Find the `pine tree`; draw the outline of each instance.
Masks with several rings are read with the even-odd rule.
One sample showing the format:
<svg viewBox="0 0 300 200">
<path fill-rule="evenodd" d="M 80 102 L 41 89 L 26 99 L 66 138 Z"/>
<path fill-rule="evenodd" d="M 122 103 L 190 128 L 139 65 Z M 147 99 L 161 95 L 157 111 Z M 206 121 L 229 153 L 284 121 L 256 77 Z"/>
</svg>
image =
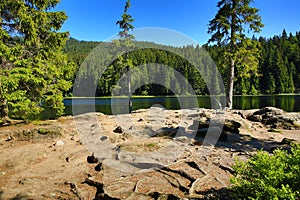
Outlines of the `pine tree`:
<svg viewBox="0 0 300 200">
<path fill-rule="evenodd" d="M 58 116 L 62 114 L 64 109 L 63 98 L 63 93 L 68 90 L 71 86 L 70 80 L 73 78 L 74 66 L 67 62 L 67 57 L 61 52 L 68 37 L 68 32 L 58 32 L 67 18 L 66 13 L 55 11 L 50 12 L 49 10 L 55 7 L 59 2 L 59 0 L 41 1 L 25 0 L 15 0 L 13 1 L 0 1 L 0 13 L 1 15 L 0 24 L 0 108 L 1 118 L 7 121 L 9 115 L 14 118 L 26 119 L 31 118 L 36 118 L 45 108 L 50 109 Z"/>
<path fill-rule="evenodd" d="M 122 16 L 122 19 L 116 22 L 117 26 L 118 24 L 120 29 L 119 35 L 121 39 L 120 41 L 121 47 L 126 49 L 131 48 L 134 46 L 133 40 L 134 36 L 128 32 L 134 28 L 135 27 L 131 24 L 135 21 L 134 20 L 131 15 L 130 16 L 127 12 L 131 5 L 129 0 L 127 0 L 124 8 L 124 12 Z M 125 54 L 125 59 L 121 56 L 119 56 L 119 64 L 125 67 L 125 73 L 127 73 L 128 92 L 129 102 L 129 113 L 133 112 L 132 111 L 132 99 L 130 71 L 130 67 L 133 67 L 133 63 L 131 59 L 129 59 L 127 54 Z"/>
<path fill-rule="evenodd" d="M 229 69 L 228 81 L 227 96 L 227 107 L 231 109 L 232 108 L 233 86 L 234 88 L 235 71 L 237 59 L 240 54 L 239 42 L 240 43 L 244 42 L 246 38 L 245 33 L 245 27 L 249 27 L 247 29 L 255 32 L 259 32 L 263 26 L 261 22 L 261 18 L 258 14 L 258 9 L 250 7 L 250 3 L 254 0 L 222 0 L 218 2 L 217 6 L 219 9 L 214 19 L 209 22 L 209 26 L 208 33 L 212 35 L 209 42 L 216 42 L 220 46 L 225 44 L 228 47 L 224 53 L 228 61 Z M 251 55 L 251 49 L 246 53 Z M 245 65 L 248 63 L 244 63 L 244 67 Z"/>
</svg>

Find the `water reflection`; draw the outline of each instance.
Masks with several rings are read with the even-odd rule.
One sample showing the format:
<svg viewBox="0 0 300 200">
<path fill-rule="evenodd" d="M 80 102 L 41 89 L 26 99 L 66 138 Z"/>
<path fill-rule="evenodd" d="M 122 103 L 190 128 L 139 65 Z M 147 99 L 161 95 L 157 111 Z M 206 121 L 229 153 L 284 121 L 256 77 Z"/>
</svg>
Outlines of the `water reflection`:
<svg viewBox="0 0 300 200">
<path fill-rule="evenodd" d="M 235 96 L 234 99 L 234 108 L 246 110 L 247 109 L 256 109 L 265 107 L 270 106 L 280 108 L 286 111 L 291 112 L 299 112 L 300 110 L 300 95 L 275 95 L 273 96 Z"/>
<path fill-rule="evenodd" d="M 234 96 L 234 100 L 233 105 L 234 109 L 241 109 L 245 110 L 250 109 L 256 109 L 266 107 L 268 106 L 277 107 L 289 112 L 300 112 L 300 95 L 275 95 L 273 96 Z M 66 107 L 65 112 L 66 115 L 72 115 L 72 101 L 79 113 L 86 113 L 84 112 L 95 110 L 107 114 L 111 114 L 111 98 L 96 99 L 83 98 L 85 99 L 66 99 L 64 102 Z M 146 108 L 149 108 L 153 105 L 158 104 L 166 108 L 171 109 L 180 109 L 179 100 L 175 97 L 153 97 L 149 98 L 133 98 L 133 108 L 134 110 Z M 199 108 L 211 108 L 211 100 L 209 96 L 202 96 L 198 98 Z M 184 108 L 193 108 L 190 105 L 192 100 L 191 97 L 181 97 L 181 103 Z M 117 102 L 124 102 L 119 105 L 120 106 L 126 105 L 127 98 L 124 98 Z M 123 110 L 117 107 L 116 109 Z M 116 103 L 114 106 L 118 106 Z"/>
</svg>

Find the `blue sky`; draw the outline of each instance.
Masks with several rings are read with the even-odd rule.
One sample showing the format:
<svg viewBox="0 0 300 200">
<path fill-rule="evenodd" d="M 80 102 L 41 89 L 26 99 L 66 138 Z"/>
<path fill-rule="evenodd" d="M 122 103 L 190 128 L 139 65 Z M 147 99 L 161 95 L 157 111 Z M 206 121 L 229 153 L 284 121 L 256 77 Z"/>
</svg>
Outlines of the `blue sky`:
<svg viewBox="0 0 300 200">
<path fill-rule="evenodd" d="M 155 27 L 171 29 L 186 35 L 200 44 L 206 43 L 210 36 L 207 33 L 209 20 L 213 19 L 217 11 L 216 5 L 219 0 L 131 0 L 131 7 L 129 12 L 135 20 L 134 24 L 135 28 Z M 118 33 L 119 29 L 115 22 L 120 19 L 123 12 L 124 5 L 126 0 L 62 0 L 54 10 L 65 11 L 69 17 L 62 29 L 64 31 L 70 31 L 72 37 L 80 40 L 95 41 L 104 41 Z M 259 14 L 261 15 L 263 22 L 265 26 L 259 36 L 268 37 L 281 34 L 284 27 L 288 33 L 290 32 L 294 33 L 300 30 L 300 0 L 256 0 L 253 5 L 260 10 Z"/>
</svg>

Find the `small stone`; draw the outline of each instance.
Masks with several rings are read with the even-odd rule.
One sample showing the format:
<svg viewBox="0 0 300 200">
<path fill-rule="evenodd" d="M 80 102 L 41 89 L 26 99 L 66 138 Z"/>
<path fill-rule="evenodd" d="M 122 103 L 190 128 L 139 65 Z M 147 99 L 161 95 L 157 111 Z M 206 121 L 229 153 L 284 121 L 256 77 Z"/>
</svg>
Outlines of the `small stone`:
<svg viewBox="0 0 300 200">
<path fill-rule="evenodd" d="M 63 146 L 64 144 L 65 143 L 61 140 L 58 140 L 55 144 L 55 146 Z"/>
<path fill-rule="evenodd" d="M 98 159 L 94 156 L 94 153 L 92 153 L 92 155 L 87 157 L 87 162 L 91 164 L 98 163 Z"/>
<path fill-rule="evenodd" d="M 98 172 L 102 170 L 102 163 L 100 163 L 95 167 L 95 171 L 99 171 Z"/>
<path fill-rule="evenodd" d="M 189 143 L 189 141 L 190 141 L 188 137 L 184 136 L 178 136 L 180 137 L 175 137 L 174 140 L 177 141 L 184 143 Z"/>
<path fill-rule="evenodd" d="M 91 128 L 95 128 L 99 125 L 96 123 L 94 124 L 93 125 L 92 123 Z"/>
<path fill-rule="evenodd" d="M 57 195 L 54 193 L 50 193 L 51 198 L 52 197 L 55 197 Z"/>
<path fill-rule="evenodd" d="M 10 136 L 4 141 L 8 141 L 7 142 L 12 140 L 15 139 L 11 136 Z"/>
<path fill-rule="evenodd" d="M 121 126 L 116 127 L 113 131 L 113 132 L 118 133 L 123 133 L 123 130 Z"/>
<path fill-rule="evenodd" d="M 139 122 L 145 121 L 141 118 L 140 118 L 136 121 Z"/>
<path fill-rule="evenodd" d="M 99 140 L 103 141 L 108 140 L 109 137 L 107 136 L 103 136 L 99 138 L 101 139 Z"/>
</svg>

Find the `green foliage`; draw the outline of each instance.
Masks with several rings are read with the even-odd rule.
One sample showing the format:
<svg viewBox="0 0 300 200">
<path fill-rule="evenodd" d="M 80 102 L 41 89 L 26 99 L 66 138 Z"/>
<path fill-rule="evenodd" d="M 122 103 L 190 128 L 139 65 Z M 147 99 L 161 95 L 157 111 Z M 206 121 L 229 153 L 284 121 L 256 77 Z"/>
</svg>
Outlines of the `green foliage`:
<svg viewBox="0 0 300 200">
<path fill-rule="evenodd" d="M 209 21 L 209 26 L 208 33 L 212 35 L 208 43 L 216 42 L 218 46 L 223 46 L 222 60 L 224 64 L 228 66 L 229 70 L 228 71 L 227 103 L 227 107 L 232 108 L 232 100 L 235 77 L 235 68 L 238 68 L 238 74 L 242 74 L 240 78 L 251 73 L 255 76 L 258 66 L 258 50 L 253 40 L 247 39 L 246 34 L 247 31 L 259 32 L 263 26 L 260 16 L 258 14 L 258 9 L 250 7 L 250 3 L 254 0 L 220 0 L 217 5 L 219 9 L 213 20 Z M 241 85 L 243 87 L 239 89 L 242 94 L 248 89 L 252 89 L 252 86 Z"/>
<path fill-rule="evenodd" d="M 281 36 L 275 36 L 269 39 L 261 38 L 257 40 L 253 38 L 251 43 L 247 39 L 245 44 L 240 44 L 243 54 L 239 58 L 237 62 L 236 72 L 235 87 L 234 94 L 257 94 L 261 93 L 268 94 L 276 94 L 278 90 L 276 85 L 283 85 L 282 93 L 290 93 L 300 91 L 300 45 L 297 38 L 300 37 L 300 31 L 294 35 L 290 34 L 286 42 Z M 154 48 L 140 49 L 129 53 L 128 56 L 132 61 L 133 66 L 146 65 L 140 72 L 133 72 L 137 73 L 147 72 L 147 63 L 158 63 L 170 66 L 181 73 L 189 82 L 197 94 L 202 95 L 209 94 L 205 82 L 200 75 L 191 64 L 179 56 L 171 52 L 180 52 L 186 56 L 188 60 L 192 60 L 197 63 L 208 75 L 216 73 L 205 68 L 208 65 L 205 63 L 206 53 L 197 46 L 169 47 L 151 43 L 133 41 L 136 47 L 151 46 Z M 112 50 L 116 48 L 113 43 L 78 41 L 72 38 L 67 43 L 65 50 L 70 60 L 76 62 L 79 68 L 84 59 L 92 49 L 99 45 L 108 50 L 99 54 L 99 57 L 106 57 L 112 54 Z M 120 66 L 118 59 L 108 67 L 98 83 L 96 96 L 107 96 L 111 95 L 111 90 L 120 78 L 120 74 L 124 72 L 124 67 Z M 209 46 L 204 44 L 204 47 L 209 53 L 216 64 L 222 76 L 224 83 L 227 84 L 227 75 L 229 70 L 227 65 L 224 61 L 224 56 L 223 51 L 228 47 L 215 45 Z M 136 95 L 171 95 L 170 91 L 166 90 L 161 90 L 155 85 L 148 85 L 140 88 L 133 93 Z M 180 91 L 181 85 L 171 72 L 165 76 L 166 85 L 170 84 L 176 91 Z M 285 64 L 280 66 L 284 72 L 288 73 L 277 73 L 278 68 L 273 60 L 276 59 Z M 217 76 L 212 76 L 214 80 L 210 80 L 207 84 L 218 84 L 220 80 L 217 80 Z M 248 44 L 251 50 L 249 55 L 243 48 L 247 48 Z M 276 58 L 274 49 L 278 49 L 277 55 L 281 58 Z M 132 80 L 134 84 L 138 84 L 140 80 Z M 282 77 L 279 79 L 275 77 L 276 73 Z M 286 44 L 285 49 L 277 48 Z M 170 52 L 164 51 L 158 49 L 168 49 Z M 250 63 L 244 67 L 243 63 Z M 149 77 L 151 81 L 155 77 Z M 255 66 L 258 62 L 259 66 Z"/>
<path fill-rule="evenodd" d="M 237 65 L 234 94 L 270 94 L 289 93 L 300 92 L 300 42 L 300 32 L 296 32 L 295 36 L 291 33 L 284 39 L 284 34 L 267 39 L 261 37 L 257 40 L 256 38 L 252 38 L 252 44 L 255 48 L 251 50 L 253 53 L 246 59 L 244 63 L 249 62 L 249 69 L 247 66 Z M 224 62 L 226 54 L 221 53 L 226 50 L 226 46 L 219 46 L 215 45 L 211 46 L 204 45 L 205 49 L 209 52 L 216 63 L 225 83 L 227 83 L 228 68 L 226 62 Z M 258 66 L 251 64 L 252 61 L 258 62 Z"/>
<path fill-rule="evenodd" d="M 152 43 L 149 43 L 133 41 L 138 50 L 133 51 L 118 58 L 107 67 L 101 76 L 100 80 L 97 82 L 98 86 L 96 93 L 96 96 L 110 96 L 113 88 L 117 88 L 115 86 L 120 79 L 125 70 L 126 65 L 122 64 L 118 59 L 126 60 L 125 56 L 131 61 L 127 64 L 131 66 L 131 70 L 135 78 L 131 78 L 132 85 L 139 85 L 147 79 L 148 82 L 155 82 L 155 74 L 162 72 L 164 85 L 172 87 L 181 94 L 180 88 L 182 89 L 185 87 L 176 78 L 173 70 L 162 70 L 160 64 L 166 65 L 172 67 L 183 75 L 189 82 L 196 93 L 204 95 L 209 93 L 205 82 L 196 68 L 185 59 L 173 52 L 179 52 L 187 56 L 188 60 L 192 60 L 207 73 L 207 77 L 216 73 L 207 67 L 212 64 L 207 64 L 208 55 L 200 46 L 168 47 Z M 145 85 L 133 92 L 134 95 L 172 95 L 173 93 L 167 88 L 161 88 L 159 85 L 151 84 L 149 85 Z M 98 58 L 109 57 L 117 47 L 115 43 L 110 43 L 100 42 L 95 50 L 100 49 L 105 49 L 105 51 L 97 52 Z M 77 41 L 75 42 L 73 38 L 71 46 L 74 54 L 85 54 L 85 50 L 96 44 L 93 42 Z M 98 77 L 92 73 L 96 72 L 98 66 L 96 63 L 102 62 L 96 58 L 91 58 L 89 67 L 95 66 L 95 68 L 91 69 L 87 72 L 83 71 L 78 75 L 81 81 L 85 81 L 85 77 L 93 77 L 96 81 Z M 215 79 L 207 80 L 208 84 L 217 84 L 221 81 L 215 76 L 211 76 Z M 149 73 L 148 64 L 152 64 L 157 62 L 157 68 L 152 69 L 154 73 Z M 127 91 L 127 83 L 119 84 L 118 90 Z M 133 67 L 133 66 L 140 66 L 139 70 Z M 71 43 L 67 43 L 66 49 L 71 49 L 67 46 Z M 143 49 L 144 46 L 153 47 Z M 72 54 L 67 51 L 68 56 Z"/>
<path fill-rule="evenodd" d="M 129 8 L 130 8 L 131 4 L 130 5 L 130 0 L 127 0 L 124 8 L 124 12 L 122 16 L 122 19 L 117 21 L 116 24 L 119 25 L 120 30 L 119 35 L 122 38 L 128 38 L 132 39 L 134 38 L 133 35 L 129 34 L 129 31 L 132 30 L 133 30 L 134 26 L 131 24 L 135 21 L 134 20 L 131 15 L 130 15 L 127 13 Z"/>
<path fill-rule="evenodd" d="M 116 24 L 119 25 L 120 31 L 119 30 L 119 35 L 120 39 L 116 41 L 115 40 L 116 45 L 123 49 L 129 51 L 132 47 L 133 49 L 134 45 L 133 41 L 134 37 L 133 35 L 129 33 L 129 31 L 134 29 L 134 26 L 131 24 L 135 21 L 134 20 L 131 15 L 130 16 L 127 12 L 131 5 L 129 0 L 127 0 L 124 8 L 124 12 L 122 16 L 122 19 L 117 21 Z M 132 109 L 131 88 L 131 78 L 129 69 L 134 67 L 133 62 L 132 60 L 128 58 L 128 57 L 126 53 L 127 52 L 122 52 L 118 57 L 118 64 L 123 70 L 124 68 L 127 75 L 128 96 L 129 100 L 129 112 L 131 113 Z M 123 55 L 125 53 L 124 57 Z"/>
<path fill-rule="evenodd" d="M 239 162 L 233 167 L 236 172 L 236 176 L 231 179 L 232 185 L 232 194 L 235 199 L 284 199 L 291 200 L 300 198 L 300 191 L 299 187 L 300 183 L 300 146 L 298 145 L 292 147 L 291 154 L 283 150 L 275 150 L 274 155 L 270 155 L 266 152 L 260 151 L 246 162 Z"/>
<path fill-rule="evenodd" d="M 64 107 L 63 102 L 63 93 L 70 89 L 75 69 L 73 64 L 67 62 L 67 57 L 61 52 L 68 37 L 68 33 L 62 32 L 58 32 L 67 17 L 64 12 L 49 12 L 50 9 L 56 6 L 59 0 L 41 1 L 30 1 L 17 0 L 5 2 L 3 0 L 0 4 L 1 15 L 0 28 L 0 54 L 1 58 L 0 63 L 0 102 L 6 102 L 9 109 L 9 115 L 14 118 L 29 119 L 35 118 L 46 108 L 52 108 L 56 116 L 63 114 Z"/>
<path fill-rule="evenodd" d="M 292 93 L 296 91 L 300 91 L 300 80 L 298 76 L 300 69 L 300 56 L 298 55 L 300 51 L 300 44 L 298 40 L 300 33 L 298 31 L 294 37 L 291 33 L 288 38 L 284 29 L 282 36 L 274 36 L 273 38 L 269 39 L 260 38 L 259 41 L 262 46 L 262 54 L 260 60 L 260 68 L 259 70 L 262 75 L 260 78 L 261 92 L 266 94 L 279 93 Z"/>
</svg>

